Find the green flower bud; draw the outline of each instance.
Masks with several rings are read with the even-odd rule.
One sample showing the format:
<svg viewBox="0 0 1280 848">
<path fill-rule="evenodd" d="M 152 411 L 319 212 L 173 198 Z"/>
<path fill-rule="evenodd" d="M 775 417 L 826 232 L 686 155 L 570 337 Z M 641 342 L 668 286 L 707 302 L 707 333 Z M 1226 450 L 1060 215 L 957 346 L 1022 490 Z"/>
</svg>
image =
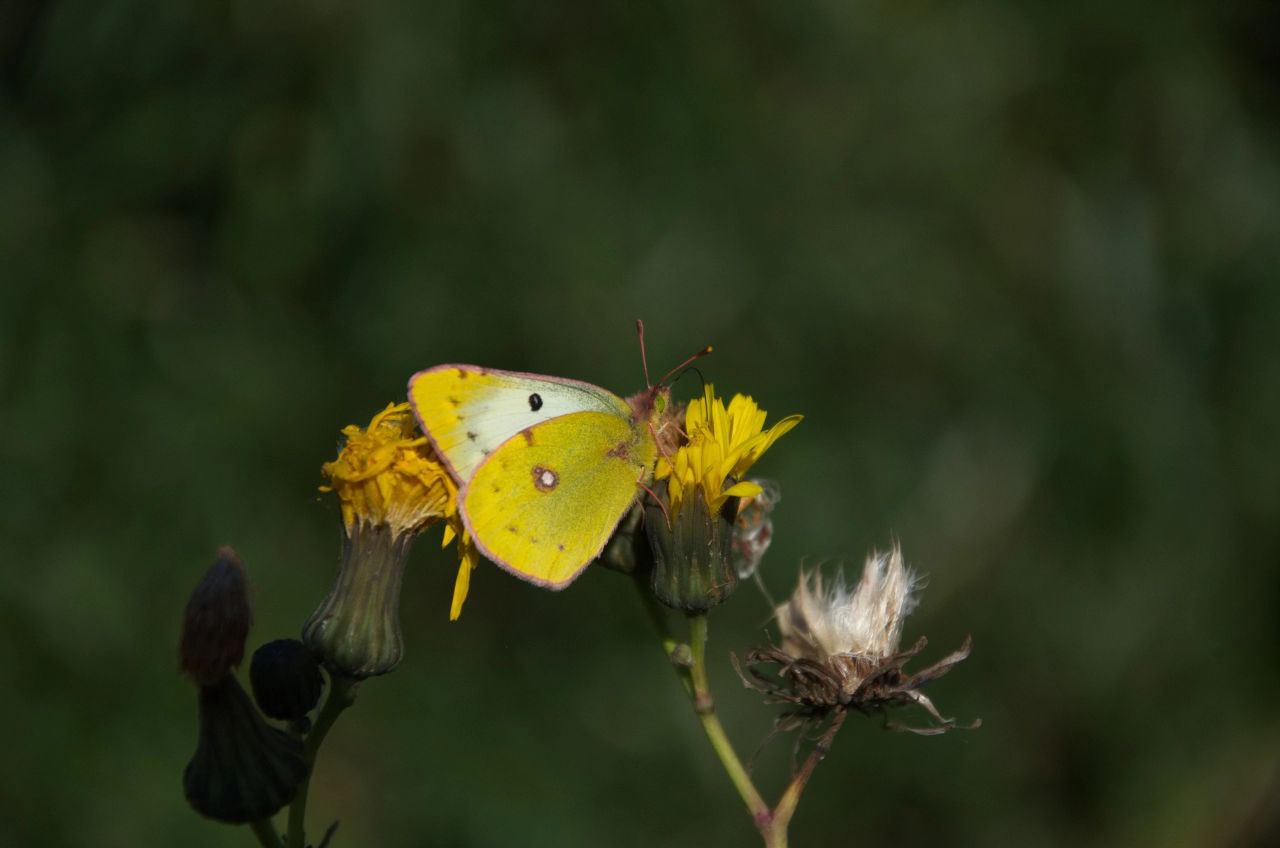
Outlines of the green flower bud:
<svg viewBox="0 0 1280 848">
<path fill-rule="evenodd" d="M 284 721 L 296 721 L 305 717 L 317 704 L 324 685 L 317 661 L 306 646 L 296 639 L 279 639 L 263 645 L 254 653 L 250 667 L 250 681 L 255 700 L 264 714 L 271 718 Z"/>
<path fill-rule="evenodd" d="M 217 683 L 201 687 L 199 695 L 199 740 L 196 752 L 187 766 L 183 778 L 185 796 L 192 807 L 203 816 L 223 822 L 239 824 L 268 818 L 292 801 L 308 772 L 301 741 L 267 724 L 260 716 L 234 676 L 228 675 Z"/>
<path fill-rule="evenodd" d="M 709 511 L 700 489 L 695 489 L 669 520 L 661 507 L 651 502 L 646 506 L 645 528 L 654 560 L 652 587 L 657 598 L 666 605 L 692 615 L 704 613 L 727 599 L 737 585 L 738 577 L 732 561 L 733 530 L 738 501 L 737 497 L 729 497 L 714 515 Z"/>
</svg>

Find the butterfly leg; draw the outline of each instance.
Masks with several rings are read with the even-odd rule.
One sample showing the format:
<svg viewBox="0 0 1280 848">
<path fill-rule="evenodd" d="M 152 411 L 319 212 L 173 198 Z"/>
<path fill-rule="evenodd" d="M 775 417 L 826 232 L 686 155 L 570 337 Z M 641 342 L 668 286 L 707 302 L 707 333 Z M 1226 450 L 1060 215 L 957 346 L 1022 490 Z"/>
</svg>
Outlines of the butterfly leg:
<svg viewBox="0 0 1280 848">
<path fill-rule="evenodd" d="M 636 480 L 636 485 L 645 490 L 659 507 L 664 515 L 668 531 L 672 529 L 671 517 L 666 505 L 644 481 L 644 475 Z"/>
<path fill-rule="evenodd" d="M 673 457 L 667 449 L 654 426 L 653 421 L 648 421 L 647 425 L 662 458 L 667 460 L 670 465 L 674 466 Z M 683 436 L 685 441 L 688 442 L 688 437 L 677 423 L 676 429 Z"/>
</svg>

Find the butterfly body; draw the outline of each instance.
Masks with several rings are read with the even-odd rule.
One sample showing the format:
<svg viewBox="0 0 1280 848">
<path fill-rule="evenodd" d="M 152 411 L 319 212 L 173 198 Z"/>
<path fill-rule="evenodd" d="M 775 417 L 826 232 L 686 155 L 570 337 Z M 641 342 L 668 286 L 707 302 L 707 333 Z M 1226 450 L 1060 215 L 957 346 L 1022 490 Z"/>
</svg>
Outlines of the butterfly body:
<svg viewBox="0 0 1280 848">
<path fill-rule="evenodd" d="M 424 432 L 459 483 L 458 504 L 466 527 L 483 555 L 520 577 L 551 588 L 564 588 L 598 555 L 640 490 L 651 479 L 658 455 L 658 434 L 670 394 L 664 387 L 652 387 L 626 400 L 593 384 L 568 379 L 450 363 L 416 373 L 409 382 L 409 398 Z"/>
</svg>

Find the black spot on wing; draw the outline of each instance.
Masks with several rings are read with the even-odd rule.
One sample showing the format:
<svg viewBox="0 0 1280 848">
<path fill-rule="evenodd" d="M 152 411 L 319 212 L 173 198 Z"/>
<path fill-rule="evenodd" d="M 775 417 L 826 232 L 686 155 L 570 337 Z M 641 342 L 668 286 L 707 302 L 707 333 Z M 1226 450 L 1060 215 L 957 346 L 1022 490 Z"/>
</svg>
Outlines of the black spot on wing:
<svg viewBox="0 0 1280 848">
<path fill-rule="evenodd" d="M 531 411 L 537 412 L 543 407 L 543 400 L 538 393 L 533 393 L 529 396 L 528 400 Z"/>
</svg>

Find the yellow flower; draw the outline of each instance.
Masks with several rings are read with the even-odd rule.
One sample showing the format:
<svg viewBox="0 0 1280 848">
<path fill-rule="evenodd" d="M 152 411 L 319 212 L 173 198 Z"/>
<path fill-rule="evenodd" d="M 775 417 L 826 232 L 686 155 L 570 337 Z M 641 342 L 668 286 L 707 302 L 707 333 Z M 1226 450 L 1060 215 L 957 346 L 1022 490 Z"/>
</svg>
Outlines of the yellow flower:
<svg viewBox="0 0 1280 848">
<path fill-rule="evenodd" d="M 419 432 L 407 403 L 390 404 L 373 418 L 366 429 L 351 424 L 342 430 L 345 443 L 337 459 L 324 465 L 321 471 L 331 482 L 320 490 L 336 492 L 340 500 L 343 518 L 348 534 L 353 532 L 357 523 L 387 524 L 396 536 L 409 532 L 417 532 L 456 509 L 456 487 L 447 471 L 435 456 L 426 437 Z"/>
<path fill-rule="evenodd" d="M 707 384 L 702 398 L 689 403 L 685 416 L 685 426 L 689 442 L 679 447 L 669 461 L 665 456 L 659 460 L 656 477 L 668 480 L 668 492 L 673 513 L 677 514 L 686 499 L 699 489 L 710 514 L 715 515 L 729 497 L 753 497 L 762 491 L 758 484 L 740 479 L 776 440 L 800 423 L 804 416 L 790 415 L 765 430 L 766 413 L 748 396 L 736 394 L 726 408 L 722 400 L 714 396 L 714 386 Z"/>
<path fill-rule="evenodd" d="M 458 538 L 460 565 L 451 606 L 451 619 L 457 620 L 468 591 L 471 570 L 478 564 L 478 555 L 457 511 L 457 486 L 425 436 L 420 432 L 408 403 L 390 404 L 373 418 L 366 429 L 352 424 L 341 430 L 346 441 L 337 459 L 322 466 L 322 472 L 330 481 L 320 490 L 335 492 L 340 500 L 345 529 L 350 538 L 361 525 L 387 525 L 393 537 L 417 533 L 445 519 L 444 546 Z"/>
</svg>

